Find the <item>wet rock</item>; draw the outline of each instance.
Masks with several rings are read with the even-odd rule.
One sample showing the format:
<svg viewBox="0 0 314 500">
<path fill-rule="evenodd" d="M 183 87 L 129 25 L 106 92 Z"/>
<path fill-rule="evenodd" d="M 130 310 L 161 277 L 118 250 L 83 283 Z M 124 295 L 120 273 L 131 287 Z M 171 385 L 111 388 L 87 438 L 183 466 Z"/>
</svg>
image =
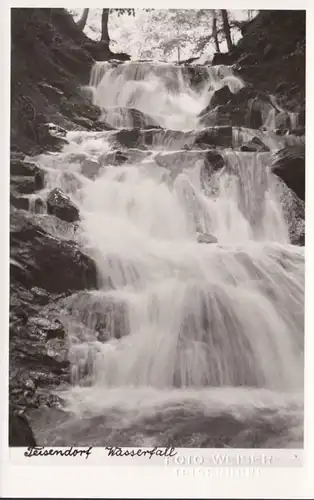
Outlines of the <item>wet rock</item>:
<svg viewBox="0 0 314 500">
<path fill-rule="evenodd" d="M 263 60 L 268 60 L 276 56 L 276 51 L 275 47 L 271 44 L 268 44 L 265 48 L 263 54 Z"/>
<path fill-rule="evenodd" d="M 29 210 L 29 200 L 27 197 L 23 196 L 21 196 L 17 193 L 12 190 L 11 189 L 10 196 L 10 204 L 16 208 L 16 209 L 27 210 L 25 211 Z"/>
<path fill-rule="evenodd" d="M 36 190 L 40 190 L 44 188 L 44 172 L 41 170 L 40 170 L 35 173 L 35 177 L 34 179 Z"/>
<path fill-rule="evenodd" d="M 75 239 L 75 235 L 79 228 L 78 223 L 73 223 L 67 222 L 53 215 L 50 215 L 46 213 L 38 213 L 24 214 L 24 215 L 31 219 L 32 223 L 42 230 L 46 232 L 51 236 L 55 238 L 60 239 L 67 241 Z"/>
<path fill-rule="evenodd" d="M 248 125 L 249 127 L 254 129 L 258 129 L 263 125 L 262 110 L 262 106 L 260 102 L 259 98 L 255 97 L 250 103 L 249 108 Z"/>
<path fill-rule="evenodd" d="M 226 104 L 232 100 L 233 95 L 231 91 L 230 90 L 228 85 L 225 86 L 215 91 L 211 100 L 210 105 L 213 107 Z"/>
<path fill-rule="evenodd" d="M 201 233 L 199 235 L 198 233 L 197 239 L 198 243 L 204 243 L 206 244 L 217 243 L 217 241 L 218 241 L 216 237 L 209 234 Z"/>
<path fill-rule="evenodd" d="M 280 199 L 281 205 L 286 222 L 288 227 L 290 240 L 291 243 L 297 245 L 304 246 L 305 242 L 305 205 L 303 201 L 281 180 L 279 180 L 280 188 Z"/>
<path fill-rule="evenodd" d="M 67 222 L 76 222 L 79 218 L 79 210 L 65 193 L 59 188 L 54 188 L 50 193 L 47 199 L 47 212 Z"/>
<path fill-rule="evenodd" d="M 231 116 L 231 109 L 229 105 L 222 105 L 210 110 L 205 114 L 201 117 L 200 122 L 203 126 L 209 127 L 214 126 L 231 126 L 233 122 Z"/>
<path fill-rule="evenodd" d="M 111 58 L 111 60 L 116 61 L 129 61 L 131 60 L 131 56 L 129 54 L 123 53 L 112 53 Z"/>
<path fill-rule="evenodd" d="M 16 324 L 10 328 L 10 360 L 9 391 L 11 404 L 18 408 L 36 408 L 42 404 L 55 406 L 59 402 L 53 400 L 51 393 L 51 389 L 61 384 L 68 384 L 70 381 L 70 368 L 67 355 L 68 351 L 68 345 L 63 338 L 51 338 L 47 340 L 47 333 L 43 328 L 44 318 L 38 317 L 38 325 L 29 320 L 25 325 L 21 324 Z M 42 312 L 38 310 L 39 316 Z M 39 322 L 41 318 L 43 325 Z"/>
<path fill-rule="evenodd" d="M 45 123 L 44 125 L 46 129 L 50 136 L 57 138 L 62 138 L 66 137 L 67 133 L 67 131 L 62 127 L 53 123 Z"/>
<path fill-rule="evenodd" d="M 14 192 L 22 194 L 30 194 L 36 191 L 37 188 L 34 177 L 22 176 L 11 176 L 10 178 L 10 182 L 11 188 Z"/>
<path fill-rule="evenodd" d="M 84 254 L 74 242 L 60 239 L 52 236 L 33 222 L 31 217 L 27 217 L 25 212 L 11 213 L 10 239 L 11 247 L 10 261 L 11 265 L 10 275 L 11 279 L 30 288 L 36 286 L 53 293 L 65 292 L 71 290 L 79 290 L 87 288 L 95 288 L 97 284 L 97 276 L 95 264 L 91 258 Z"/>
<path fill-rule="evenodd" d="M 197 148 L 208 149 L 208 146 L 221 146 L 228 147 L 232 146 L 232 127 L 225 126 L 208 127 L 201 130 L 181 131 L 166 129 L 151 129 L 147 130 L 133 129 L 124 129 L 109 135 L 108 138 L 113 147 L 119 149 L 123 149 L 123 154 L 128 154 L 124 149 L 154 149 L 159 150 L 161 149 L 170 151 L 182 149 L 191 150 L 195 145 Z"/>
<path fill-rule="evenodd" d="M 47 341 L 51 339 L 57 338 L 64 339 L 65 335 L 65 331 L 64 327 L 61 322 L 57 319 L 52 319 L 41 317 L 36 316 L 34 317 L 30 317 L 27 324 L 29 329 L 39 329 L 45 336 Z"/>
<path fill-rule="evenodd" d="M 55 104 L 59 103 L 64 94 L 64 92 L 57 88 L 52 85 L 51 85 L 46 82 L 39 82 L 38 85 L 40 89 L 49 100 L 49 102 L 51 102 Z"/>
<path fill-rule="evenodd" d="M 130 150 L 126 152 L 123 152 L 119 150 L 115 151 L 113 151 L 105 154 L 98 158 L 102 166 L 112 165 L 117 166 L 122 165 L 127 162 L 128 162 L 129 158 L 129 152 Z M 143 153 L 143 157 L 145 157 L 145 153 Z"/>
<path fill-rule="evenodd" d="M 106 131 L 107 130 L 109 131 L 115 129 L 111 125 L 102 121 L 96 120 L 94 120 L 94 129 L 97 130 L 102 131 L 102 130 Z"/>
<path fill-rule="evenodd" d="M 130 129 L 132 130 L 125 129 L 121 129 L 113 136 L 109 139 L 116 141 L 124 147 L 127 148 L 136 148 L 138 147 L 140 142 L 143 135 L 141 131 L 138 129 Z"/>
<path fill-rule="evenodd" d="M 218 65 L 229 65 L 233 64 L 234 60 L 234 56 L 229 53 L 215 53 L 213 57 L 211 65 L 213 66 Z"/>
<path fill-rule="evenodd" d="M 276 114 L 275 119 L 275 124 L 276 128 L 281 129 L 289 130 L 291 127 L 291 120 L 290 116 L 288 112 L 283 111 Z"/>
<path fill-rule="evenodd" d="M 256 89 L 251 86 L 244 86 L 244 87 L 240 89 L 237 93 L 233 94 L 232 97 L 231 101 L 233 105 L 237 105 L 241 103 L 246 103 L 249 101 L 258 97 L 262 100 L 262 96 L 264 96 L 265 100 L 269 101 L 264 94 L 260 91 Z"/>
<path fill-rule="evenodd" d="M 221 126 L 217 127 L 208 128 L 198 132 L 195 139 L 195 144 L 202 144 L 208 146 L 213 146 L 232 147 L 232 127 L 226 126 Z"/>
<path fill-rule="evenodd" d="M 289 131 L 288 129 L 281 128 L 283 129 L 275 129 L 274 131 L 276 135 L 281 136 L 286 135 L 290 132 Z"/>
<path fill-rule="evenodd" d="M 291 134 L 294 135 L 299 136 L 297 137 L 305 136 L 305 127 L 300 126 L 296 128 L 291 130 Z"/>
<path fill-rule="evenodd" d="M 145 129 L 160 128 L 159 124 L 151 117 L 147 115 L 139 110 L 132 108 L 127 108 L 115 107 L 117 108 L 102 109 L 102 117 L 107 123 L 112 124 L 115 128 L 125 127 Z"/>
<path fill-rule="evenodd" d="M 111 339 L 111 336 L 109 331 L 104 329 L 99 329 L 97 332 L 97 340 L 102 343 L 105 343 Z"/>
<path fill-rule="evenodd" d="M 46 305 L 49 301 L 49 295 L 46 290 L 42 289 L 38 287 L 34 287 L 30 290 L 33 295 L 34 299 L 35 302 L 40 305 Z"/>
<path fill-rule="evenodd" d="M 193 168 L 197 161 L 206 161 L 206 152 L 199 150 L 189 151 L 169 151 L 161 152 L 154 156 L 154 161 L 157 165 L 167 169 L 176 176 L 186 168 Z"/>
<path fill-rule="evenodd" d="M 42 146 L 47 150 L 54 151 L 61 151 L 64 146 L 69 142 L 65 139 L 66 135 L 66 131 L 61 127 L 53 123 L 39 123 L 36 127 L 37 143 Z"/>
<path fill-rule="evenodd" d="M 279 83 L 278 83 L 275 90 L 276 94 L 280 94 L 285 92 L 288 91 L 291 86 L 292 85 L 286 82 L 281 82 Z"/>
<path fill-rule="evenodd" d="M 299 126 L 305 127 L 306 121 L 306 110 L 305 105 L 302 105 L 298 117 Z"/>
<path fill-rule="evenodd" d="M 21 447 L 36 446 L 35 438 L 31 427 L 26 416 L 22 414 L 17 413 L 10 409 L 9 416 L 9 447 Z"/>
<path fill-rule="evenodd" d="M 88 130 L 93 130 L 95 129 L 95 125 L 93 121 L 91 119 L 84 117 L 75 115 L 71 117 L 72 121 L 77 124 Z"/>
<path fill-rule="evenodd" d="M 240 150 L 244 152 L 269 152 L 269 148 L 257 137 L 254 137 L 252 140 L 240 146 Z"/>
<path fill-rule="evenodd" d="M 192 88 L 197 89 L 201 88 L 208 77 L 207 67 L 203 66 L 186 66 L 185 69 L 188 79 Z"/>
<path fill-rule="evenodd" d="M 305 147 L 300 145 L 296 146 L 292 146 L 281 149 L 274 154 L 272 165 L 272 169 L 273 173 L 283 180 L 288 187 L 293 191 L 294 191 L 299 198 L 304 201 L 305 199 Z"/>
<path fill-rule="evenodd" d="M 35 176 L 36 173 L 40 171 L 39 167 L 35 164 L 30 162 L 24 161 L 22 159 L 14 158 L 15 159 L 11 159 L 10 166 L 10 174 L 13 176 Z"/>
<path fill-rule="evenodd" d="M 99 173 L 99 171 L 101 167 L 100 163 L 96 160 L 92 159 L 85 159 L 81 164 L 81 170 L 82 174 L 91 179 L 95 179 L 95 178 Z"/>
<path fill-rule="evenodd" d="M 206 159 L 209 163 L 212 169 L 213 172 L 218 171 L 222 169 L 225 165 L 224 160 L 221 154 L 220 153 L 216 151 L 211 150 L 206 153 Z"/>
</svg>

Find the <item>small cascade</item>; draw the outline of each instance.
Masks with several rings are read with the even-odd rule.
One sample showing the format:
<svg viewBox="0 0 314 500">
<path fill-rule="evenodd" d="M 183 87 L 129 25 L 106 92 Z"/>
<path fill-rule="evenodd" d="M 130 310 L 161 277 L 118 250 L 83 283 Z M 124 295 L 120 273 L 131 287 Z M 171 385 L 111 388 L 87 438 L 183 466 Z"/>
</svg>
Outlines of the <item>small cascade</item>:
<svg viewBox="0 0 314 500">
<path fill-rule="evenodd" d="M 246 434 L 265 418 L 265 433 L 260 443 L 283 447 L 302 440 L 303 341 L 304 317 L 304 248 L 291 244 L 287 215 L 290 201 L 286 191 L 286 202 L 283 207 L 283 189 L 270 167 L 272 153 L 287 144 L 287 137 L 275 135 L 274 112 L 265 112 L 265 131 L 236 127 L 200 127 L 198 115 L 210 100 L 211 92 L 225 85 L 235 94 L 244 84 L 229 67 L 219 66 L 204 68 L 206 76 L 201 86 L 194 87 L 187 68 L 165 64 L 139 63 L 95 63 L 89 84 L 93 89 L 94 103 L 102 109 L 108 121 L 120 127 L 110 132 L 68 132 L 66 144 L 60 153 L 40 155 L 37 160 L 45 171 L 45 187 L 40 194 L 44 199 L 51 188 L 60 187 L 80 209 L 79 230 L 76 237 L 97 264 L 99 286 L 97 290 L 81 292 L 65 299 L 61 317 L 68 336 L 73 388 L 60 394 L 69 410 L 69 420 L 57 430 L 54 442 L 59 444 L 112 443 L 116 445 L 167 445 L 170 438 L 181 446 L 214 445 L 210 433 L 212 419 L 236 421 Z M 256 137 L 269 152 L 242 152 L 239 147 Z M 140 128 L 135 128 L 130 116 L 131 108 L 147 116 Z M 247 441 L 235 434 L 228 446 L 241 446 Z M 146 119 L 154 120 L 162 129 L 145 127 Z M 182 415 L 187 416 L 190 426 L 188 431 L 182 423 Z M 178 424 L 183 433 L 175 438 L 174 430 Z M 274 439 L 274 428 L 284 429 L 281 434 Z"/>
</svg>

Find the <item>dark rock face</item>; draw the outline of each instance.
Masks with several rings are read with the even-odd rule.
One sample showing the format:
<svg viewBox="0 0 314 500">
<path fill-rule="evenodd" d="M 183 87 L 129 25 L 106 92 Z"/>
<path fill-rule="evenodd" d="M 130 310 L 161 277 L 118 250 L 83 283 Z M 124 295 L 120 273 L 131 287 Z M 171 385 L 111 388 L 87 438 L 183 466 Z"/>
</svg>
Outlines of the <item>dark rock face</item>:
<svg viewBox="0 0 314 500">
<path fill-rule="evenodd" d="M 301 146 L 292 146 L 294 147 L 289 147 L 279 150 L 274 156 L 272 167 L 273 172 L 284 181 L 289 188 L 296 193 L 299 198 L 304 201 L 305 199 L 305 148 Z"/>
<path fill-rule="evenodd" d="M 11 15 L 12 35 L 11 71 L 12 82 L 11 91 L 12 104 L 11 109 L 11 146 L 18 151 L 22 151 L 27 154 L 37 154 L 47 150 L 57 151 L 64 145 L 64 138 L 50 135 L 48 123 L 52 122 L 57 125 L 66 126 L 67 130 L 88 129 L 91 124 L 85 121 L 82 126 L 82 117 L 91 120 L 97 119 L 101 111 L 80 95 L 79 86 L 88 84 L 90 71 L 95 59 L 84 45 L 91 40 L 77 27 L 72 16 L 64 9 L 14 8 Z M 103 126 L 95 125 L 95 130 L 102 130 Z M 32 58 L 28 57 L 32 50 Z"/>
<path fill-rule="evenodd" d="M 211 106 L 214 107 L 220 105 L 226 104 L 232 100 L 233 95 L 228 86 L 227 85 L 215 91 L 215 92 L 211 100 Z"/>
<path fill-rule="evenodd" d="M 305 93 L 305 10 L 296 11 L 288 10 L 283 11 L 269 10 L 261 10 L 257 17 L 246 25 L 245 35 L 239 42 L 234 53 L 236 62 L 240 76 L 259 90 L 266 90 L 277 97 L 281 106 L 292 111 L 299 111 L 304 107 Z"/>
<path fill-rule="evenodd" d="M 29 210 L 29 200 L 27 197 L 23 196 L 21 196 L 13 190 L 11 190 L 10 195 L 10 204 L 17 209 L 25 210 Z"/>
<path fill-rule="evenodd" d="M 36 446 L 36 443 L 34 435 L 26 416 L 22 414 L 17 414 L 10 410 L 9 415 L 9 447 L 21 447 Z"/>
<path fill-rule="evenodd" d="M 59 404 L 57 398 L 51 394 L 51 388 L 63 384 L 68 384 L 70 380 L 69 365 L 67 357 L 68 348 L 65 330 L 59 319 L 62 302 L 60 295 L 52 295 L 45 291 L 35 287 L 28 290 L 14 280 L 11 280 L 10 301 L 10 374 L 9 378 L 10 398 L 10 405 L 20 410 L 37 407 L 43 405 L 51 407 Z"/>
<path fill-rule="evenodd" d="M 235 58 L 234 55 L 233 55 L 229 53 L 215 53 L 212 60 L 212 66 L 219 65 L 229 65 L 233 64 Z"/>
<path fill-rule="evenodd" d="M 13 176 L 35 176 L 36 174 L 41 172 L 38 166 L 34 163 L 23 161 L 22 159 L 14 158 L 14 156 L 11 160 L 10 165 L 10 174 Z"/>
<path fill-rule="evenodd" d="M 47 199 L 47 212 L 67 222 L 76 222 L 79 218 L 79 210 L 65 193 L 59 188 L 54 188 L 50 193 Z"/>
<path fill-rule="evenodd" d="M 77 244 L 73 242 L 59 239 L 50 235 L 45 231 L 34 224 L 30 218 L 16 212 L 11 214 L 10 242 L 11 248 L 11 268 L 10 275 L 12 279 L 28 287 L 36 286 L 53 293 L 65 292 L 69 290 L 78 290 L 86 288 L 95 288 L 97 283 L 95 263 L 86 255 L 82 253 Z"/>
</svg>

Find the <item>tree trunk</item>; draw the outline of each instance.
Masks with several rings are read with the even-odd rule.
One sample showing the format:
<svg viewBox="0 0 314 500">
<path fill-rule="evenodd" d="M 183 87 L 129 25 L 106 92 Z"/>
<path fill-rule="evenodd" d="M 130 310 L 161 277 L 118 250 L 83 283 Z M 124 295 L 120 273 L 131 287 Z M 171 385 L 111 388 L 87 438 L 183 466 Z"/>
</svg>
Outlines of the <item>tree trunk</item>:
<svg viewBox="0 0 314 500">
<path fill-rule="evenodd" d="M 110 40 L 108 30 L 108 29 L 109 9 L 102 9 L 102 18 L 101 25 L 102 29 L 101 34 L 101 41 L 104 41 L 108 43 L 109 45 Z"/>
<path fill-rule="evenodd" d="M 218 38 L 217 27 L 217 19 L 216 12 L 213 12 L 212 25 L 212 32 L 214 40 L 216 51 L 218 53 L 222 52 L 220 50 Z"/>
<path fill-rule="evenodd" d="M 177 49 L 178 59 L 178 63 L 180 63 L 180 46 L 178 45 Z"/>
<path fill-rule="evenodd" d="M 233 47 L 233 46 L 230 33 L 230 28 L 227 10 L 222 8 L 221 13 L 223 24 L 223 29 L 225 34 L 228 50 L 230 52 L 232 51 Z"/>
<path fill-rule="evenodd" d="M 89 8 L 83 10 L 83 13 L 81 17 L 77 23 L 78 28 L 82 30 L 83 31 L 86 25 L 87 20 L 89 12 Z"/>
</svg>

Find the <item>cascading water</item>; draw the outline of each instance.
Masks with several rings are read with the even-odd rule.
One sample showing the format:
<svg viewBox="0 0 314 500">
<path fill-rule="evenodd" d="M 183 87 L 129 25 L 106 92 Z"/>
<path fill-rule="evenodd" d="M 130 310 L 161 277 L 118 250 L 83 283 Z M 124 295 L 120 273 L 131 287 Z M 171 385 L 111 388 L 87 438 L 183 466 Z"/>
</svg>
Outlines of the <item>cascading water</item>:
<svg viewBox="0 0 314 500">
<path fill-rule="evenodd" d="M 46 185 L 42 197 L 52 188 L 61 187 L 80 208 L 81 220 L 76 236 L 97 263 L 99 277 L 99 290 L 74 294 L 65 301 L 62 319 L 67 328 L 69 341 L 69 358 L 72 364 L 73 388 L 63 393 L 71 416 L 53 434 L 41 438 L 55 444 L 82 444 L 145 445 L 220 446 L 216 432 L 228 437 L 228 446 L 251 447 L 254 432 L 266 425 L 259 446 L 302 446 L 302 432 L 304 259 L 303 248 L 290 244 L 288 227 L 280 202 L 278 181 L 269 168 L 269 153 L 241 153 L 229 148 L 222 151 L 225 166 L 217 172 L 203 159 L 207 151 L 196 146 L 185 152 L 186 138 L 181 134 L 175 138 L 175 147 L 169 147 L 171 136 L 162 135 L 158 143 L 163 155 L 144 147 L 140 161 L 136 148 L 122 167 L 104 160 L 112 149 L 111 139 L 117 132 L 70 132 L 62 153 L 40 156 L 38 160 L 46 171 Z M 90 84 L 94 87 L 94 102 L 101 107 L 131 107 L 149 115 L 164 127 L 180 130 L 198 127 L 198 114 L 208 101 L 208 90 L 227 84 L 234 93 L 244 84 L 232 75 L 231 68 L 220 67 L 208 69 L 206 82 L 195 90 L 180 67 L 123 64 L 116 67 L 97 63 L 92 72 Z M 199 234 L 212 236 L 218 243 L 204 244 L 198 242 Z M 273 432 L 277 425 L 281 430 L 281 438 Z M 234 432 L 230 419 L 240 427 Z"/>
<path fill-rule="evenodd" d="M 92 70 L 89 87 L 93 89 L 93 103 L 105 110 L 105 120 L 113 126 L 121 126 L 114 112 L 116 108 L 125 109 L 134 108 L 154 118 L 161 127 L 172 129 L 195 129 L 198 124 L 197 116 L 208 103 L 215 90 L 227 85 L 233 93 L 239 90 L 244 85 L 241 79 L 233 75 L 231 68 L 224 66 L 217 66 L 209 68 L 202 68 L 203 76 L 202 84 L 193 89 L 191 85 L 190 75 L 186 68 L 179 67 L 166 64 L 155 65 L 147 63 L 140 64 L 132 63 L 111 67 L 108 63 L 97 62 Z M 126 122 L 124 126 L 133 126 Z"/>
</svg>

